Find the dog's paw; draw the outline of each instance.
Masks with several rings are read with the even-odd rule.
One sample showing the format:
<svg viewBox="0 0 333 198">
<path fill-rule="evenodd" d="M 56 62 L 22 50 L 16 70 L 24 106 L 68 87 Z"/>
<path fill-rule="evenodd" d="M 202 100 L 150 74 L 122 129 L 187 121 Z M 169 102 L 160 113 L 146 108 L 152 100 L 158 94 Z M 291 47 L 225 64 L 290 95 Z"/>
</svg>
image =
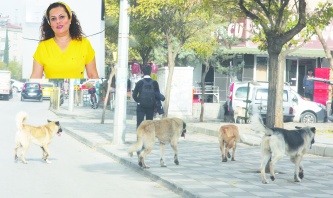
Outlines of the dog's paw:
<svg viewBox="0 0 333 198">
<path fill-rule="evenodd" d="M 299 172 L 299 178 L 302 179 L 304 178 L 304 172 Z"/>
<path fill-rule="evenodd" d="M 23 164 L 28 164 L 28 162 L 26 161 L 22 161 Z"/>
<path fill-rule="evenodd" d="M 275 179 L 275 177 L 274 176 L 270 176 L 270 178 L 273 182 Z"/>
<path fill-rule="evenodd" d="M 176 160 L 173 162 L 177 165 L 179 165 L 179 161 L 177 160 Z"/>
<path fill-rule="evenodd" d="M 228 158 L 231 158 L 231 156 L 229 152 L 227 154 Z"/>
<path fill-rule="evenodd" d="M 296 174 L 294 177 L 294 182 L 301 182 L 301 180 Z"/>
<path fill-rule="evenodd" d="M 269 182 L 265 180 L 263 180 L 262 183 L 265 184 L 269 184 Z"/>
<path fill-rule="evenodd" d="M 227 162 L 228 161 L 227 158 L 225 158 L 221 160 L 223 161 L 221 162 Z"/>
<path fill-rule="evenodd" d="M 47 159 L 44 161 L 48 164 L 49 164 L 53 163 Z"/>
</svg>

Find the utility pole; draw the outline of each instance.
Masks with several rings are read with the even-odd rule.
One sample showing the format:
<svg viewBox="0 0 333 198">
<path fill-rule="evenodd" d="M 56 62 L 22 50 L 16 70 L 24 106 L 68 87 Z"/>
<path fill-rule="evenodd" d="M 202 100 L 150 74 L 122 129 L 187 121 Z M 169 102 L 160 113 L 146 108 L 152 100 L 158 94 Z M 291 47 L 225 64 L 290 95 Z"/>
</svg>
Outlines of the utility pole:
<svg viewBox="0 0 333 198">
<path fill-rule="evenodd" d="M 128 64 L 128 57 L 129 35 L 129 16 L 127 12 L 129 5 L 127 0 L 120 0 L 120 11 L 119 22 L 118 45 L 118 61 L 116 67 L 117 67 L 116 74 L 116 95 L 115 99 L 116 105 L 115 103 L 114 125 L 113 144 L 119 145 L 125 143 L 125 137 L 126 115 L 127 93 Z"/>
</svg>

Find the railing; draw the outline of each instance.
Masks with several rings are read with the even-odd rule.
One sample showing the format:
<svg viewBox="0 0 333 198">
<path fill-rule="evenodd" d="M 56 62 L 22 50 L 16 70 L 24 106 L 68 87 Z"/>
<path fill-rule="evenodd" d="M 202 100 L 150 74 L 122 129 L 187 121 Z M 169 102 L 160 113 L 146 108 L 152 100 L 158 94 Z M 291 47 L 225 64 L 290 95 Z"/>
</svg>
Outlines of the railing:
<svg viewBox="0 0 333 198">
<path fill-rule="evenodd" d="M 208 95 L 213 95 L 214 98 L 215 96 L 215 100 L 218 104 L 219 102 L 219 88 L 218 86 L 214 86 L 209 85 L 205 86 L 205 93 L 203 94 Z M 199 100 L 203 99 L 202 98 L 202 87 L 194 87 L 194 92 L 193 94 L 198 96 Z"/>
</svg>

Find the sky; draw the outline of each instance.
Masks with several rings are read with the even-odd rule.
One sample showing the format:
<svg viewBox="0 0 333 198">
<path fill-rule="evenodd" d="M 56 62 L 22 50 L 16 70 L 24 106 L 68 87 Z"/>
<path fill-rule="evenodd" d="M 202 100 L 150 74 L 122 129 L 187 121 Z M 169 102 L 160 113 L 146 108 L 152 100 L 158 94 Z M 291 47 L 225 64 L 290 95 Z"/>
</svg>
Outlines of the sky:
<svg viewBox="0 0 333 198">
<path fill-rule="evenodd" d="M 9 14 L 10 22 L 10 23 L 17 24 L 19 24 L 23 22 L 24 12 L 24 4 L 25 0 L 0 0 L 0 14 L 3 16 L 8 16 Z"/>
</svg>

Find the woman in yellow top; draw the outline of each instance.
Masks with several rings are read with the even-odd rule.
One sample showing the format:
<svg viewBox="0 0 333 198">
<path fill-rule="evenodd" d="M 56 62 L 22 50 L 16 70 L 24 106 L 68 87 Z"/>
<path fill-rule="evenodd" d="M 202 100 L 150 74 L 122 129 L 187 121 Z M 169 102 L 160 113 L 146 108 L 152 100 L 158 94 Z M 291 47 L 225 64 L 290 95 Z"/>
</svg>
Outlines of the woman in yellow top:
<svg viewBox="0 0 333 198">
<path fill-rule="evenodd" d="M 41 41 L 39 44 L 33 57 L 33 70 L 30 78 L 42 78 L 44 72 L 46 78 L 84 78 L 84 71 L 85 69 L 89 79 L 90 78 L 99 78 L 96 67 L 95 52 L 88 39 L 84 38 L 83 35 L 82 29 L 75 13 L 65 4 L 61 2 L 55 2 L 48 7 L 42 22 L 41 29 Z"/>
</svg>

